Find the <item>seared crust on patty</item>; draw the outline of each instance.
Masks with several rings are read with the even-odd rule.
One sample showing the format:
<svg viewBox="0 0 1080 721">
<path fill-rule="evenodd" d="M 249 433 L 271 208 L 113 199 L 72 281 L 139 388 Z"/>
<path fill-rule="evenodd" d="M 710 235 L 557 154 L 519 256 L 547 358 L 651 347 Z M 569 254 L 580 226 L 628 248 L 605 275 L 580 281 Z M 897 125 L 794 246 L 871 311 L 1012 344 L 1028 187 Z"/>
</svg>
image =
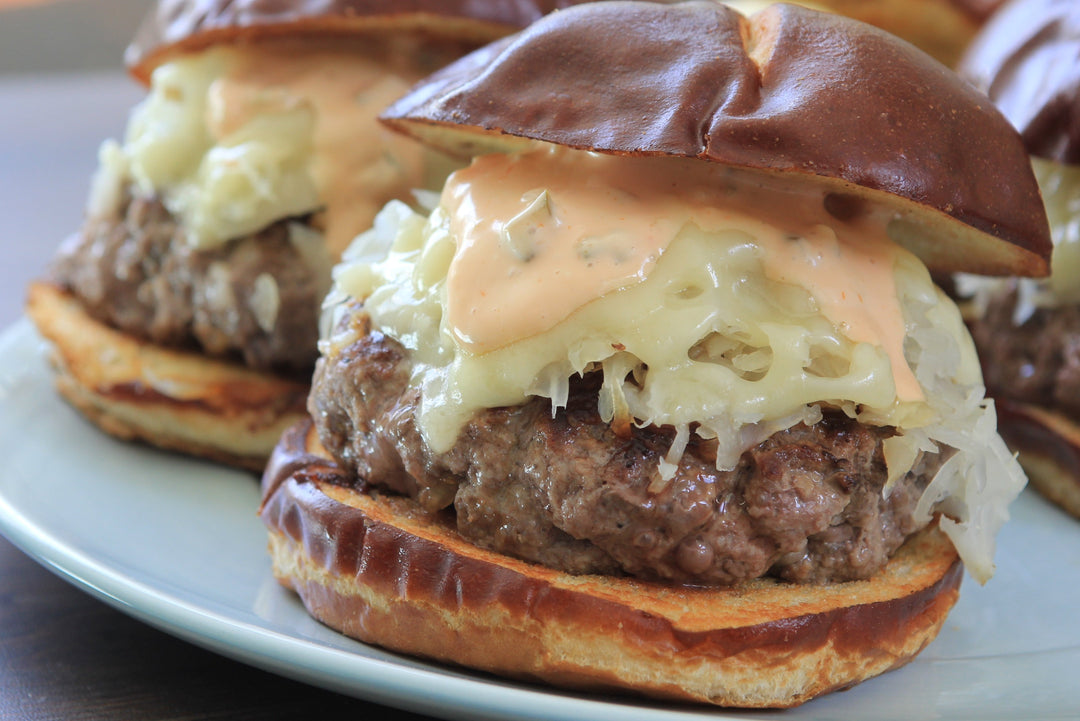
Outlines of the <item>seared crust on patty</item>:
<svg viewBox="0 0 1080 721">
<path fill-rule="evenodd" d="M 114 330 L 88 316 L 78 301 L 57 286 L 41 282 L 30 285 L 27 311 L 41 333 L 51 344 L 58 391 L 72 404 L 106 432 L 125 440 L 140 440 L 165 448 L 260 472 L 283 430 L 304 416 L 308 385 L 198 354 L 159 347 Z"/>
<path fill-rule="evenodd" d="M 292 226 L 304 224 L 300 219 L 284 219 L 248 236 L 208 250 L 197 249 L 187 241 L 184 229 L 157 198 L 141 198 L 128 191 L 114 215 L 87 218 L 81 230 L 62 245 L 50 268 L 53 280 L 70 291 L 92 317 L 114 328 L 156 344 L 242 361 L 248 367 L 308 379 L 317 355 L 319 306 L 325 294 L 331 260 L 324 250 L 320 259 L 306 258 L 291 240 Z"/>
<path fill-rule="evenodd" d="M 718 471 L 711 442 L 693 439 L 670 480 L 661 479 L 659 467 L 674 437 L 668 429 L 631 426 L 619 433 L 598 414 L 599 373 L 572 381 L 567 407 L 553 414 L 549 400 L 536 397 L 523 405 L 483 410 L 467 423 L 449 452 L 434 455 L 425 445 L 416 424 L 419 391 L 410 384 L 411 362 L 405 348 L 374 329 L 362 308 L 354 305 L 317 366 L 308 407 L 324 445 L 358 480 L 412 496 L 430 511 L 454 507 L 458 532 L 478 545 L 569 572 L 622 574 L 687 583 L 731 584 L 767 574 L 796 582 L 819 583 L 865 578 L 879 570 L 904 539 L 922 527 L 913 512 L 922 492 L 951 451 L 924 455 L 885 492 L 887 473 L 882 445 L 893 429 L 867 427 L 837 411 L 827 411 L 821 422 L 786 429 L 745 452 L 733 471 Z"/>
<path fill-rule="evenodd" d="M 479 548 L 461 537 L 444 515 L 426 513 L 407 498 L 352 486 L 352 475 L 328 456 L 309 421 L 286 432 L 264 475 L 263 521 L 268 527 L 275 574 L 282 584 L 296 590 L 312 615 L 332 627 L 361 640 L 404 652 L 503 674 L 575 688 L 626 691 L 656 697 L 744 707 L 791 707 L 833 690 L 842 689 L 908 662 L 936 635 L 957 596 L 963 569 L 949 541 L 933 527 L 911 538 L 878 574 L 864 581 L 808 587 L 763 579 L 726 589 L 663 585 L 614 577 L 569 575 Z"/>
</svg>

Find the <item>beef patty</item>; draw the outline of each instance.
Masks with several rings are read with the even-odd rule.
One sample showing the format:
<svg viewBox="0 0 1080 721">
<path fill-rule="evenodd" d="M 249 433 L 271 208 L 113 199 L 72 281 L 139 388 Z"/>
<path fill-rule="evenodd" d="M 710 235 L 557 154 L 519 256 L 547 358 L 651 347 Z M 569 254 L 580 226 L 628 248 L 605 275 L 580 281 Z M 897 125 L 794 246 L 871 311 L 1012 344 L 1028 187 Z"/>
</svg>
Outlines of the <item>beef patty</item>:
<svg viewBox="0 0 1080 721">
<path fill-rule="evenodd" d="M 425 447 L 415 423 L 419 392 L 409 385 L 409 355 L 398 343 L 375 330 L 359 307 L 351 314 L 352 334 L 343 346 L 318 362 L 308 406 L 324 445 L 359 480 L 412 496 L 431 512 L 453 506 L 460 532 L 478 545 L 571 573 L 622 574 L 694 584 L 730 584 L 767 575 L 798 582 L 826 582 L 866 578 L 880 568 L 909 535 L 920 528 L 912 513 L 919 497 L 945 458 L 941 455 L 923 455 L 913 470 L 883 493 L 887 473 L 881 444 L 894 431 L 864 426 L 838 412 L 827 412 L 821 423 L 784 430 L 744 453 L 736 469 L 718 472 L 710 443 L 692 439 L 671 481 L 661 480 L 658 466 L 674 435 L 667 428 L 633 428 L 620 436 L 597 416 L 598 373 L 574 380 L 567 406 L 553 415 L 548 399 L 535 398 L 520 406 L 482 410 L 465 426 L 451 450 L 437 455 Z"/>
<path fill-rule="evenodd" d="M 280 221 L 248 237 L 236 239 L 219 248 L 201 251 L 185 241 L 184 231 L 159 200 L 127 195 L 115 217 L 92 217 L 61 248 L 51 268 L 54 280 L 72 292 L 93 317 L 125 332 L 161 345 L 191 348 L 211 355 L 237 358 L 252 368 L 308 375 L 315 362 L 319 308 L 327 283 L 290 241 L 289 221 Z"/>
<path fill-rule="evenodd" d="M 1057 409 L 1074 418 L 1080 419 L 1080 305 L 1037 309 L 1019 326 L 1013 320 L 1018 295 L 1014 290 L 998 295 L 990 300 L 983 315 L 969 323 L 983 368 L 984 380 L 990 395 Z"/>
</svg>

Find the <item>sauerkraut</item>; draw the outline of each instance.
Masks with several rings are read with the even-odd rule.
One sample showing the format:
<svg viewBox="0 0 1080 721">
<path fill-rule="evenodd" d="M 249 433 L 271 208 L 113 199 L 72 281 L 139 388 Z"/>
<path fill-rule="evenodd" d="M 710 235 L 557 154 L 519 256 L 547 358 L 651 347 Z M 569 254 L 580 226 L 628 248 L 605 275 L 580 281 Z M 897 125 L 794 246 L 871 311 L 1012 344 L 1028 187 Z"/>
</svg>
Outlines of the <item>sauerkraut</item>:
<svg viewBox="0 0 1080 721">
<path fill-rule="evenodd" d="M 1017 301 L 1014 311 L 1013 323 L 1020 325 L 1030 318 L 1036 309 L 1080 303 L 1080 283 L 1076 282 L 1080 275 L 1080 167 L 1033 157 L 1032 163 L 1044 202 L 1050 226 L 1053 245 L 1050 277 L 1040 279 L 1024 278 L 1008 279 L 961 275 L 957 279 L 958 290 L 966 296 L 971 296 L 977 312 L 981 315 L 989 299 L 1014 287 L 1017 291 Z"/>
<path fill-rule="evenodd" d="M 545 330 L 481 352 L 466 344 L 447 320 L 450 267 L 467 242 L 453 236 L 450 203 L 446 192 L 427 218 L 396 202 L 379 214 L 372 230 L 356 239 L 335 271 L 335 287 L 328 298 L 322 351 L 348 340 L 333 337 L 334 316 L 349 298 L 361 299 L 375 326 L 408 348 L 413 362 L 412 381 L 422 392 L 417 421 L 424 440 L 436 453 L 450 448 L 463 424 L 479 409 L 520 403 L 533 395 L 552 399 L 553 411 L 566 403 L 569 377 L 594 370 L 604 373 L 599 410 L 608 422 L 667 425 L 677 431 L 660 476 L 671 475 L 692 433 L 717 441 L 717 467 L 731 468 L 744 450 L 783 428 L 820 420 L 822 406 L 835 407 L 867 424 L 894 426 L 899 433 L 885 446 L 891 480 L 907 473 L 919 454 L 946 445 L 958 451 L 928 488 L 922 514 L 943 503 L 952 519 L 943 523 L 975 578 L 984 582 L 992 573 L 993 537 L 1026 479 L 998 436 L 993 406 L 984 399 L 977 357 L 956 306 L 934 285 L 920 260 L 892 243 L 884 257 L 892 258 L 889 298 L 900 320 L 902 358 L 894 363 L 885 347 L 851 335 L 862 302 L 829 305 L 824 298 L 842 283 L 860 287 L 850 278 L 794 282 L 790 258 L 781 266 L 772 263 L 773 235 L 804 243 L 787 228 L 751 235 L 744 219 L 725 225 L 707 212 L 677 226 L 647 274 L 588 300 Z M 798 208 L 825 206 L 794 197 L 789 189 L 756 188 L 746 207 L 759 208 L 762 196 Z M 824 252 L 803 252 L 805 279 L 844 266 L 823 262 Z M 589 200 L 580 187 L 569 193 L 546 187 L 558 209 Z M 920 393 L 897 393 L 900 373 L 914 374 Z M 722 177 L 738 206 L 741 192 L 730 184 L 745 181 L 737 174 Z M 831 221 L 826 210 L 799 222 L 815 227 Z M 836 234 L 822 233 L 823 242 L 849 243 Z M 628 160 L 604 158 L 597 162 L 626 162 L 626 173 L 636 172 Z M 521 197 L 525 206 L 537 199 L 534 191 Z M 891 307 L 874 307 L 871 311 L 887 317 Z M 697 190 L 685 203 L 701 203 Z M 771 218 L 757 218 L 765 229 Z"/>
<path fill-rule="evenodd" d="M 132 113 L 123 145 L 109 140 L 102 150 L 98 185 L 102 191 L 132 182 L 141 194 L 157 196 L 185 228 L 187 241 L 199 248 L 212 247 L 256 231 L 280 219 L 318 213 L 330 247 L 339 253 L 356 234 L 370 227 L 375 213 L 391 198 L 406 198 L 412 189 L 440 181 L 447 171 L 446 161 L 380 128 L 376 114 L 424 74 L 427 68 L 409 62 L 408 51 L 393 54 L 271 46 L 217 47 L 201 53 L 185 55 L 154 69 L 149 96 Z M 115 194 L 93 192 L 89 212 L 103 216 L 114 208 Z"/>
</svg>

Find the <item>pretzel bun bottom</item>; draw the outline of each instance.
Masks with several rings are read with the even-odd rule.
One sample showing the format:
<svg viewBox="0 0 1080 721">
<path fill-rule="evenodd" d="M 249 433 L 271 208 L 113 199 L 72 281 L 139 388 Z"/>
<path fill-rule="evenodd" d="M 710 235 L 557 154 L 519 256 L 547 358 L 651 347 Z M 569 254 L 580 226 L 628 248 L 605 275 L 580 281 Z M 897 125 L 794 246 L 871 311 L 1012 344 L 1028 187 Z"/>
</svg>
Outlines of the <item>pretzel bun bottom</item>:
<svg viewBox="0 0 1080 721">
<path fill-rule="evenodd" d="M 999 416 L 999 431 L 1011 449 L 1017 452 L 1019 460 L 1028 475 L 1030 485 L 1046 498 L 1073 516 L 1080 518 L 1080 424 L 1059 412 L 1028 404 L 1020 403 L 999 397 L 995 401 Z"/>
<path fill-rule="evenodd" d="M 50 361 L 54 370 L 56 387 L 63 398 L 103 431 L 122 440 L 144 442 L 157 447 L 260 473 L 283 430 L 306 416 L 307 384 L 247 368 L 237 363 L 213 359 L 200 354 L 156 346 L 106 326 L 89 316 L 73 296 L 49 282 L 34 282 L 29 289 L 26 312 L 50 346 Z"/>
<path fill-rule="evenodd" d="M 476 547 L 455 532 L 452 516 L 429 516 L 407 498 L 351 487 L 347 472 L 325 453 L 309 420 L 285 433 L 266 469 L 261 516 L 268 529 L 274 574 L 283 585 L 296 591 L 312 617 L 349 636 L 399 652 L 565 688 L 625 692 L 659 698 L 740 707 L 780 708 L 795 706 L 824 693 L 842 689 L 907 663 L 935 637 L 958 596 L 963 567 L 947 538 L 934 526 L 910 538 L 883 570 L 869 580 L 827 585 L 796 585 L 764 579 L 730 588 L 672 586 L 625 578 L 565 574 Z"/>
</svg>

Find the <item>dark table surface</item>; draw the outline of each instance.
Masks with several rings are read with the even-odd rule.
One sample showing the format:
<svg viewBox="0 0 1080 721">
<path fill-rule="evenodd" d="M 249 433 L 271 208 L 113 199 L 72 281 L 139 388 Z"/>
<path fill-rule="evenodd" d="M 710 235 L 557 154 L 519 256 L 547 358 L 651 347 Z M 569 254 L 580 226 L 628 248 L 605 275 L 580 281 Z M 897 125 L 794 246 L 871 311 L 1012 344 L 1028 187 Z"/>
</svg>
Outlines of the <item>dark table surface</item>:
<svg viewBox="0 0 1080 721">
<path fill-rule="evenodd" d="M 423 717 L 314 688 L 227 659 L 177 639 L 129 617 L 70 585 L 0 537 L 0 719 L 7 721 L 66 721 L 245 720 L 315 718 L 326 719 L 419 719 Z"/>
</svg>

